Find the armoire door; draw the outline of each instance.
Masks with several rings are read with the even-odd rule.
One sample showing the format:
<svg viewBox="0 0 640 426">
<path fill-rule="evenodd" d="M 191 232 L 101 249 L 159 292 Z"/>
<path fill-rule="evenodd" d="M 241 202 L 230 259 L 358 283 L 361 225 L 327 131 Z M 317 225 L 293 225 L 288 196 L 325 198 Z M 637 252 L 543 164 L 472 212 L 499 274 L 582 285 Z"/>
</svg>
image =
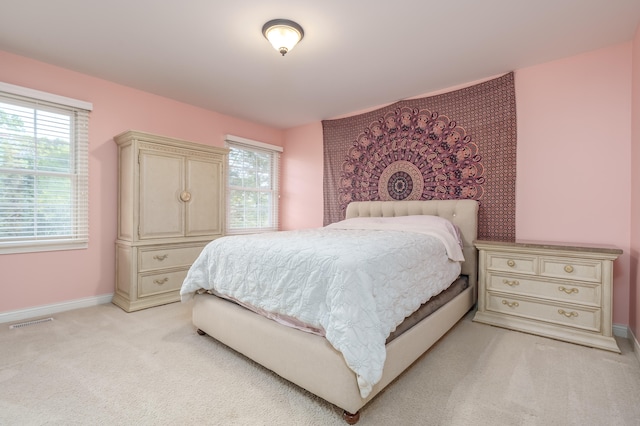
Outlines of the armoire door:
<svg viewBox="0 0 640 426">
<path fill-rule="evenodd" d="M 218 160 L 214 160 L 206 158 L 197 158 L 189 157 L 186 161 L 186 181 L 185 192 L 190 201 L 185 202 L 186 236 L 213 235 L 221 235 L 223 223 L 221 215 L 225 213 L 220 208 L 223 203 L 223 195 L 221 186 L 222 174 L 222 163 Z"/>
<path fill-rule="evenodd" d="M 185 203 L 182 199 L 185 185 L 185 161 L 184 156 L 170 154 L 163 152 L 140 150 L 139 157 L 139 180 L 140 184 L 139 191 L 139 239 L 182 237 L 185 233 L 185 226 L 184 221 Z"/>
</svg>

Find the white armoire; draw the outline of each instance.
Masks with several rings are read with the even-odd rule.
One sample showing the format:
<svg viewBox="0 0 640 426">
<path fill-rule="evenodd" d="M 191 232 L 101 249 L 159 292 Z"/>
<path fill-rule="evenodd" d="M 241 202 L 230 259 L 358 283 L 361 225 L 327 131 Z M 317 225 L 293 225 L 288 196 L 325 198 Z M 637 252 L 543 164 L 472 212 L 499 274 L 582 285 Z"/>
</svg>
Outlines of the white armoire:
<svg viewBox="0 0 640 426">
<path fill-rule="evenodd" d="M 128 312 L 177 301 L 180 299 L 179 290 L 190 266 L 207 243 L 223 235 L 225 227 L 225 187 L 228 149 L 224 149 L 136 131 L 127 131 L 113 138 L 118 146 L 119 170 L 118 177 L 118 220 L 116 250 L 116 284 L 113 302 Z"/>
</svg>

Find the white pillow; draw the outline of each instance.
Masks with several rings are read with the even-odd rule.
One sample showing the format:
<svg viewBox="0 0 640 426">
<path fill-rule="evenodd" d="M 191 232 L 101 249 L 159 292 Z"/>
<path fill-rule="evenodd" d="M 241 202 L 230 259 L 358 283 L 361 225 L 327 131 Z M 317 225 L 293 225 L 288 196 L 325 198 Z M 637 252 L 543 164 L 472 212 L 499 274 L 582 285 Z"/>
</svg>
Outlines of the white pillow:
<svg viewBox="0 0 640 426">
<path fill-rule="evenodd" d="M 328 225 L 327 228 L 342 229 L 357 229 L 390 230 L 421 233 L 437 237 L 445 246 L 449 258 L 456 261 L 464 261 L 462 250 L 463 246 L 459 228 L 447 219 L 442 217 L 429 215 L 411 215 L 409 216 L 383 217 L 360 217 L 347 219 Z"/>
</svg>

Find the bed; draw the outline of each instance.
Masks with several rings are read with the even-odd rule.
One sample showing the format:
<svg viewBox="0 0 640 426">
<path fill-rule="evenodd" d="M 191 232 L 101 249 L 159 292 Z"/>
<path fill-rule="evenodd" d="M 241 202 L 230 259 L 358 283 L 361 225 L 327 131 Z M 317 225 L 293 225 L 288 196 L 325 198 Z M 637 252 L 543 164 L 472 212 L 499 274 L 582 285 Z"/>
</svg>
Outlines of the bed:
<svg viewBox="0 0 640 426">
<path fill-rule="evenodd" d="M 220 297 L 205 291 L 206 285 L 197 282 L 204 280 L 198 273 L 192 272 L 198 262 L 194 263 L 181 291 L 183 300 L 194 298 L 192 321 L 200 335 L 207 334 L 297 385 L 344 410 L 343 417 L 350 425 L 358 422 L 360 409 L 396 378 L 436 342 L 468 312 L 476 302 L 477 266 L 477 253 L 472 243 L 477 235 L 478 202 L 473 200 L 433 200 L 429 201 L 387 201 L 353 202 L 347 206 L 346 219 L 431 216 L 446 219 L 456 227 L 464 260 L 459 263 L 458 274 L 466 279 L 466 287 L 448 302 L 391 340 L 387 339 L 382 349 L 384 353 L 379 376 L 367 387 L 360 372 L 356 374 L 346 354 L 336 349 L 329 341 L 331 333 L 328 328 L 326 336 L 285 325 L 254 312 L 227 298 Z M 195 290 L 202 284 L 202 289 Z"/>
</svg>

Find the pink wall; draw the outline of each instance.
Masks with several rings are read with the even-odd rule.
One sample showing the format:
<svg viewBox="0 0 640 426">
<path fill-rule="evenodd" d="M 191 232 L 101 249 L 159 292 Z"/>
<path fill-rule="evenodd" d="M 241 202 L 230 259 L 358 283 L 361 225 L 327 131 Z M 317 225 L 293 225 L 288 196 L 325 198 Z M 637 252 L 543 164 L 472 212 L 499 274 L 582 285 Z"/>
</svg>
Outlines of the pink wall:
<svg viewBox="0 0 640 426">
<path fill-rule="evenodd" d="M 631 146 L 631 42 L 586 54 L 515 71 L 518 124 L 518 150 L 516 228 L 517 238 L 565 242 L 585 242 L 614 246 L 625 251 L 616 263 L 614 274 L 614 324 L 629 324 L 629 254 L 631 166 L 629 158 Z M 309 182 L 322 182 L 322 156 L 310 157 L 308 150 L 321 152 L 322 134 L 298 128 L 285 131 L 285 137 L 289 162 L 297 164 L 297 169 L 305 172 Z M 295 199 L 289 199 L 282 219 L 289 229 L 322 225 L 322 217 L 313 222 L 294 213 L 298 211 L 321 211 L 323 207 L 322 192 L 315 189 L 308 193 L 299 190 Z M 296 182 L 288 182 L 293 188 Z"/>
<path fill-rule="evenodd" d="M 630 321 L 629 323 L 636 338 L 640 339 L 640 268 L 639 264 L 640 252 L 640 141 L 640 24 L 636 32 L 633 44 L 632 87 L 632 139 L 631 162 L 632 167 L 631 208 L 631 252 L 630 307 Z"/>
<path fill-rule="evenodd" d="M 0 81 L 77 99 L 92 102 L 94 109 L 90 117 L 90 242 L 87 250 L 0 255 L 0 312 L 15 310 L 113 293 L 115 264 L 114 243 L 116 236 L 116 214 L 117 152 L 113 136 L 129 129 L 139 130 L 216 146 L 223 146 L 223 135 L 228 133 L 281 146 L 285 135 L 282 131 L 223 115 L 84 75 L 0 51 Z"/>
<path fill-rule="evenodd" d="M 518 158 L 516 196 L 516 238 L 612 245 L 625 251 L 614 267 L 614 323 L 629 324 L 629 279 L 630 249 L 629 245 L 631 165 L 629 158 L 631 147 L 631 43 L 617 46 L 517 71 L 515 80 L 518 121 Z"/>
<path fill-rule="evenodd" d="M 287 230 L 323 226 L 323 171 L 322 126 L 320 122 L 310 124 L 290 129 L 285 132 L 285 138 L 282 171 L 283 178 L 281 197 L 281 230 Z"/>
<path fill-rule="evenodd" d="M 517 238 L 607 244 L 623 249 L 625 253 L 616 264 L 614 282 L 614 324 L 630 324 L 639 331 L 637 280 L 634 266 L 633 286 L 630 286 L 631 250 L 640 251 L 640 231 L 634 225 L 633 246 L 630 239 L 632 218 L 640 212 L 640 196 L 629 196 L 640 188 L 640 175 L 631 173 L 631 167 L 640 168 L 640 153 L 635 149 L 631 160 L 632 122 L 631 117 L 632 57 L 636 68 L 640 70 L 640 34 L 633 42 L 516 71 L 516 97 L 518 106 Z M 283 230 L 322 226 L 322 123 L 314 123 L 283 131 L 254 124 L 6 53 L 0 51 L 0 81 L 19 85 L 92 102 L 90 168 L 91 213 L 90 248 L 85 250 L 0 256 L 0 312 L 113 293 L 116 192 L 116 149 L 111 137 L 127 129 L 136 129 L 221 146 L 223 134 L 229 133 L 286 147 L 283 157 L 283 189 L 281 215 Z M 634 111 L 640 111 L 640 78 L 635 71 L 633 82 Z M 633 121 L 635 148 L 640 144 L 640 125 L 637 112 Z"/>
</svg>

